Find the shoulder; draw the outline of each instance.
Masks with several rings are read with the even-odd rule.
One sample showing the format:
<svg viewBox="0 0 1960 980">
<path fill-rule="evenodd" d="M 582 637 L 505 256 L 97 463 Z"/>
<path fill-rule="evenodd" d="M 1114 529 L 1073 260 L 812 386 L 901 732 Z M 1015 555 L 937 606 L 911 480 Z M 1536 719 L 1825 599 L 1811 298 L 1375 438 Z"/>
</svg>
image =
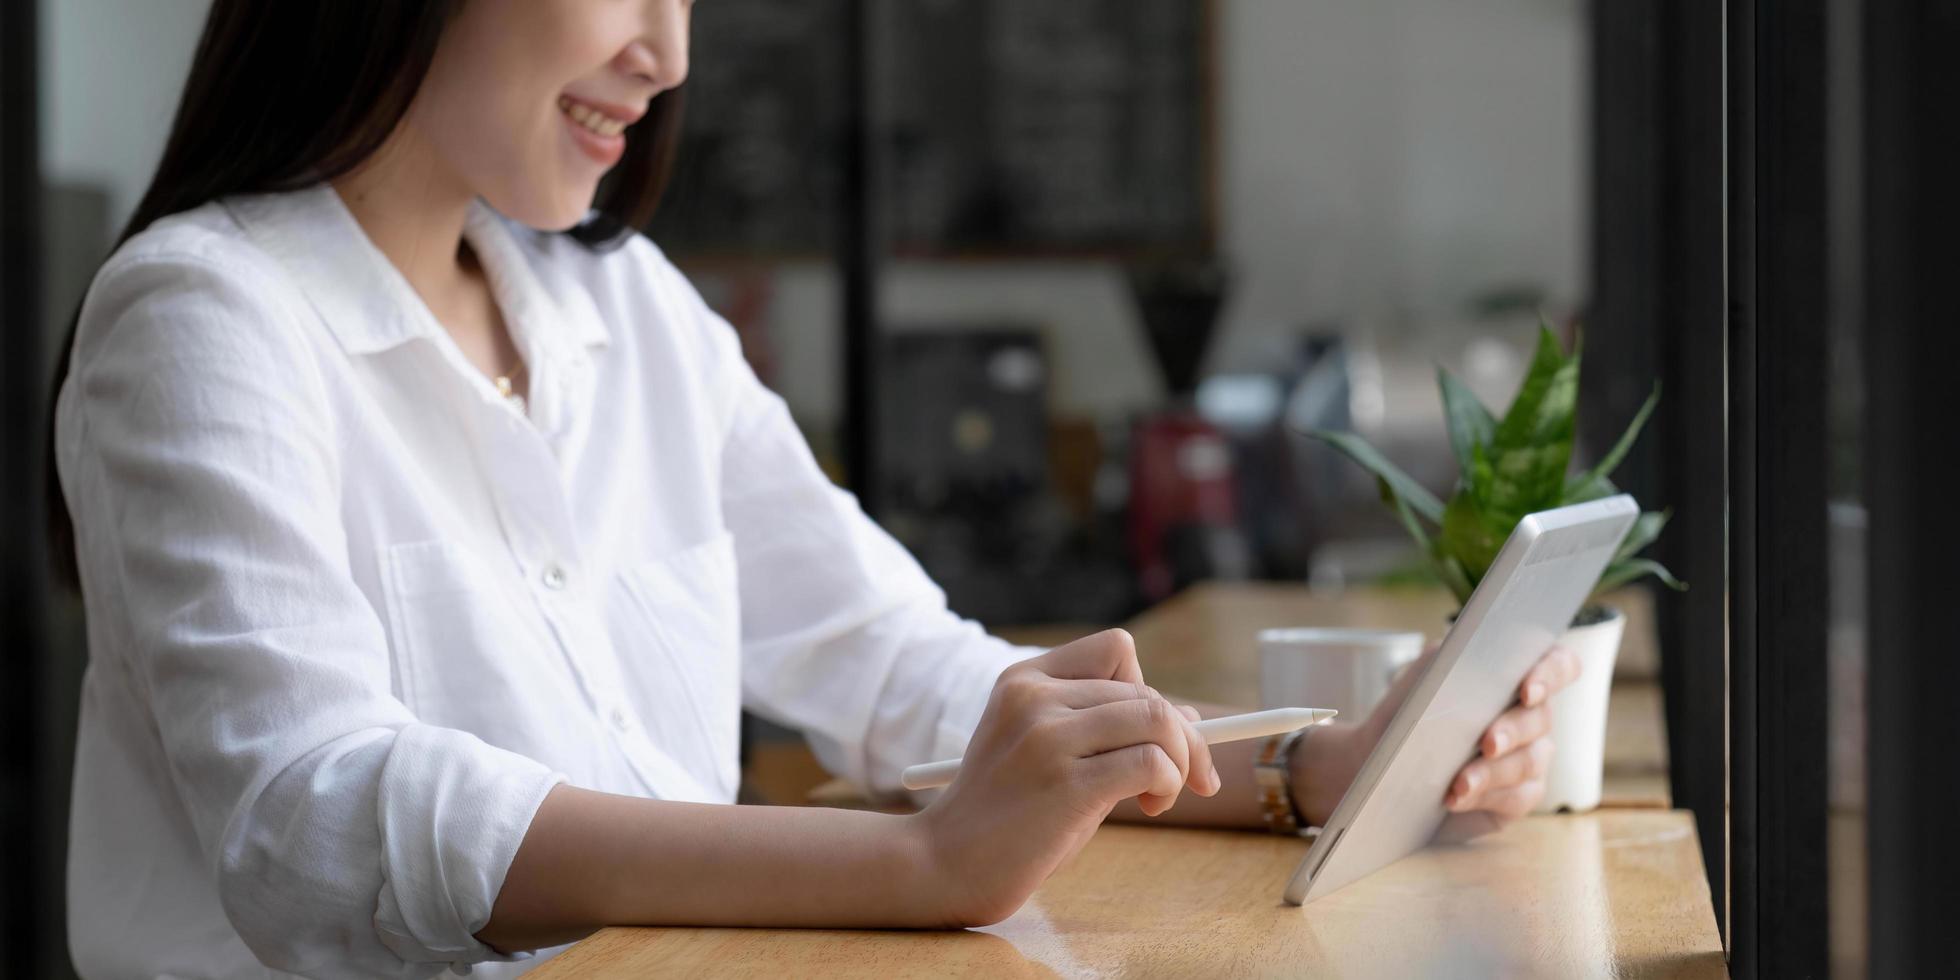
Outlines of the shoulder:
<svg viewBox="0 0 1960 980">
<path fill-rule="evenodd" d="M 221 307 L 243 304 L 262 308 L 278 305 L 291 286 L 279 265 L 254 242 L 221 203 L 216 202 L 162 218 L 128 240 L 109 257 L 93 279 L 84 304 L 81 322 L 99 321 L 129 306 L 167 297 L 208 300 Z"/>
<path fill-rule="evenodd" d="M 93 279 L 79 315 L 71 353 L 71 377 L 93 370 L 141 369 L 159 374 L 302 367 L 310 358 L 293 314 L 293 285 L 283 269 L 244 232 L 222 203 L 215 202 L 161 219 L 128 240 L 111 255 Z"/>
<path fill-rule="evenodd" d="M 256 244 L 221 202 L 215 202 L 162 218 L 126 241 L 104 263 L 91 284 L 89 300 L 94 303 L 102 293 L 124 294 L 153 283 L 186 286 L 220 292 L 236 290 L 248 294 L 266 294 L 276 290 L 286 279 L 275 261 Z"/>
</svg>

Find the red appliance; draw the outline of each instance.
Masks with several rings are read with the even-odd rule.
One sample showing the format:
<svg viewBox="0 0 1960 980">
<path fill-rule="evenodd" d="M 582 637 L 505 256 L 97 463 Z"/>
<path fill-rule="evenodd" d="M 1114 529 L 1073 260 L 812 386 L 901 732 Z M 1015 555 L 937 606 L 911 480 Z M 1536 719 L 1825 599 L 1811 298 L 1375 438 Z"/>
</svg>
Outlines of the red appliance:
<svg viewBox="0 0 1960 980">
<path fill-rule="evenodd" d="M 1135 425 L 1130 450 L 1128 518 L 1129 543 L 1140 589 L 1148 601 L 1158 601 L 1189 582 L 1201 578 L 1242 578 L 1248 576 L 1249 553 L 1238 527 L 1237 496 L 1231 446 L 1221 431 L 1198 415 L 1192 406 L 1202 360 L 1224 300 L 1227 276 L 1215 260 L 1201 255 L 1132 269 L 1130 280 L 1143 326 L 1169 393 L 1168 406 L 1142 417 Z"/>
<path fill-rule="evenodd" d="M 1183 584 L 1181 570 L 1231 571 L 1230 555 L 1237 543 L 1237 493 L 1229 444 L 1222 432 L 1188 408 L 1173 408 L 1144 418 L 1136 424 L 1131 450 L 1129 518 L 1129 538 L 1142 592 L 1152 603 L 1166 597 Z"/>
</svg>

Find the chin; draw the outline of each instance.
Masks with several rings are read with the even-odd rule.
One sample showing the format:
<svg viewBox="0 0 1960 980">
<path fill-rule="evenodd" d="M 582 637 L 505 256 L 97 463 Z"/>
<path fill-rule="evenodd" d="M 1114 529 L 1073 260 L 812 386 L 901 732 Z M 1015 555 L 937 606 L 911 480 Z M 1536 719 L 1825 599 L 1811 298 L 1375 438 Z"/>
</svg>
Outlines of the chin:
<svg viewBox="0 0 1960 980">
<path fill-rule="evenodd" d="M 596 194 L 596 188 L 575 192 L 569 191 L 546 200 L 513 201 L 509 207 L 494 199 L 487 199 L 488 203 L 501 214 L 528 227 L 544 232 L 561 232 L 569 230 L 583 221 L 589 212 Z"/>
<path fill-rule="evenodd" d="M 565 232 L 580 224 L 586 217 L 590 209 L 589 200 L 573 208 L 555 209 L 539 220 L 521 222 L 528 226 L 545 232 Z"/>
</svg>

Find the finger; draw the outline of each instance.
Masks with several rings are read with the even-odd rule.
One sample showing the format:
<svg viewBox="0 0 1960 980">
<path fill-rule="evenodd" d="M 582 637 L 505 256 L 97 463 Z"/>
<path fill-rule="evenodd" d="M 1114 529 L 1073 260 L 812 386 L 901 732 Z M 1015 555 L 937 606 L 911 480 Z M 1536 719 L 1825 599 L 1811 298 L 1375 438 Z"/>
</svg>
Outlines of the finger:
<svg viewBox="0 0 1960 980">
<path fill-rule="evenodd" d="M 1540 704 L 1576 680 L 1581 672 L 1582 666 L 1576 655 L 1561 647 L 1554 647 L 1532 667 L 1519 687 L 1519 702 L 1528 707 Z"/>
<path fill-rule="evenodd" d="M 1548 737 L 1534 740 L 1524 750 L 1512 752 L 1494 759 L 1480 757 L 1473 760 L 1458 773 L 1445 799 L 1445 806 L 1456 813 L 1481 809 L 1491 793 L 1534 780 L 1542 780 L 1548 770 L 1553 751 L 1553 741 Z"/>
<path fill-rule="evenodd" d="M 1046 682 L 1058 702 L 1072 709 L 1084 709 L 1112 702 L 1163 697 L 1159 692 L 1145 684 L 1113 680 L 1089 679 L 1051 679 Z"/>
<path fill-rule="evenodd" d="M 1127 631 L 1117 628 L 1082 638 L 1051 650 L 1033 661 L 1046 673 L 1057 678 L 1114 680 L 1137 684 L 1143 683 L 1143 676 L 1137 661 L 1133 639 Z"/>
<path fill-rule="evenodd" d="M 1092 793 L 1098 805 L 1106 808 L 1119 800 L 1135 797 L 1146 816 L 1155 816 L 1171 808 L 1183 783 L 1182 776 L 1162 747 L 1154 743 L 1133 745 L 1080 760 L 1080 783 Z"/>
<path fill-rule="evenodd" d="M 1168 702 L 1161 699 L 1142 699 L 1107 703 L 1071 713 L 1062 723 L 1069 731 L 1063 743 L 1079 758 L 1110 752 L 1140 744 L 1153 743 L 1161 747 L 1178 771 L 1180 784 L 1190 776 L 1191 741 L 1202 743 L 1191 724 Z"/>
<path fill-rule="evenodd" d="M 1052 681 L 1060 699 L 1071 707 L 1084 710 L 1110 704 L 1151 699 L 1163 701 L 1175 711 L 1183 733 L 1184 771 L 1191 788 L 1202 795 L 1214 795 L 1223 785 L 1217 772 L 1208 746 L 1194 725 L 1202 716 L 1195 708 L 1187 705 L 1171 705 L 1156 690 L 1145 685 L 1102 680 L 1072 680 L 1068 681 Z M 1172 752 L 1174 760 L 1179 754 Z"/>
<path fill-rule="evenodd" d="M 1057 708 L 1079 709 L 1116 701 L 1163 697 L 1160 693 L 1144 684 L 1112 680 L 1077 680 L 1056 678 L 1045 672 L 1039 657 L 1007 667 L 1000 675 L 990 696 L 990 708 L 998 716 L 1025 724 L 1055 712 Z"/>
<path fill-rule="evenodd" d="M 1488 793 L 1477 810 L 1490 815 L 1506 823 L 1529 815 L 1544 798 L 1545 784 L 1542 780 L 1530 780 L 1516 785 Z"/>
<path fill-rule="evenodd" d="M 1479 747 L 1486 758 L 1497 758 L 1547 734 L 1551 725 L 1551 715 L 1548 707 L 1542 704 L 1534 707 L 1515 707 L 1501 715 L 1485 732 Z"/>
<path fill-rule="evenodd" d="M 1137 744 L 1152 743 L 1161 748 L 1177 770 L 1181 785 L 1188 785 L 1203 796 L 1215 794 L 1220 784 L 1207 748 L 1191 722 L 1166 701 L 1157 699 L 1116 702 L 1072 713 L 1064 723 L 1076 731 L 1064 737 L 1064 744 L 1071 745 L 1078 756 L 1114 751 Z"/>
<path fill-rule="evenodd" d="M 1188 783 L 1195 792 L 1207 797 L 1215 795 L 1222 786 L 1209 746 L 1194 726 L 1200 715 L 1195 708 L 1188 706 L 1174 706 L 1180 714 L 1190 755 L 1188 774 Z"/>
</svg>

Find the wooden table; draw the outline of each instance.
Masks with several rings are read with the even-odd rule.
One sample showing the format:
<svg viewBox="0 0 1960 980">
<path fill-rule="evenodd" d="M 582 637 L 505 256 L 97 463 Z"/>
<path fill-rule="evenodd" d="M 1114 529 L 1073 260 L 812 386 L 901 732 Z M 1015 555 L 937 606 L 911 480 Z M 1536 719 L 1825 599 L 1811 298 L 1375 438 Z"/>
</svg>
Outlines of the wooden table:
<svg viewBox="0 0 1960 980">
<path fill-rule="evenodd" d="M 1273 583 L 1204 583 L 1183 592 L 1126 624 L 1135 637 L 1144 673 L 1152 685 L 1167 693 L 1228 705 L 1257 706 L 1259 675 L 1257 633 L 1266 628 L 1300 626 L 1381 628 L 1424 632 L 1431 641 L 1439 641 L 1455 603 L 1441 590 L 1355 589 L 1333 596 L 1312 592 L 1303 586 Z M 1629 619 L 1616 669 L 1609 711 L 1602 805 L 1666 808 L 1672 804 L 1667 781 L 1666 742 L 1651 601 L 1643 590 L 1627 590 L 1608 597 Z"/>
<path fill-rule="evenodd" d="M 1280 977 L 1542 976 L 1547 977 L 1724 977 L 1726 970 L 1691 816 L 1683 811 L 1602 810 L 1590 815 L 1533 818 L 1468 846 L 1430 848 L 1302 908 L 1284 905 L 1279 893 L 1308 844 L 1256 833 L 1107 826 L 1014 916 L 990 928 L 958 932 L 695 929 L 608 929 L 549 961 L 531 975 L 542 978 L 656 976 Z"/>
<path fill-rule="evenodd" d="M 1257 632 L 1267 628 L 1297 626 L 1376 628 L 1423 632 L 1432 642 L 1440 640 L 1457 603 L 1441 589 L 1389 588 L 1355 588 L 1336 593 L 1317 592 L 1299 584 L 1250 582 L 1246 583 L 1199 583 L 1141 614 L 1125 626 L 1137 637 L 1147 670 L 1174 671 L 1200 689 L 1184 691 L 1192 696 L 1257 700 Z M 1616 678 L 1652 681 L 1658 678 L 1657 644 L 1651 596 L 1640 587 L 1611 592 L 1603 601 L 1627 614 L 1628 624 L 1615 671 Z M 1173 679 L 1152 677 L 1153 685 L 1166 690 L 1175 688 Z"/>
<path fill-rule="evenodd" d="M 1265 583 L 1208 583 L 1194 586 L 1126 624 L 1137 640 L 1140 660 L 1151 683 L 1171 695 L 1251 708 L 1258 705 L 1257 633 L 1264 628 L 1295 626 L 1371 627 L 1418 631 L 1437 641 L 1454 603 L 1441 591 L 1362 588 L 1331 596 L 1296 585 Z M 1651 600 L 1643 590 L 1618 591 L 1607 600 L 1625 612 L 1629 620 L 1616 668 L 1609 709 L 1602 806 L 1670 808 L 1665 730 Z M 851 801 L 857 792 L 841 782 L 824 786 L 828 777 L 801 742 L 754 746 L 746 780 L 757 789 L 752 802 L 804 803 L 814 790 L 823 802 Z M 1101 629 L 1092 623 L 1006 629 L 999 634 L 1015 642 L 1036 646 L 1057 645 Z"/>
<path fill-rule="evenodd" d="M 607 929 L 539 967 L 536 977 L 675 975 L 1046 976 L 1650 976 L 1723 977 L 1726 967 L 1691 814 L 1667 809 L 1666 762 L 1649 609 L 1635 597 L 1610 709 L 1605 807 L 1588 815 L 1535 817 L 1470 845 L 1427 849 L 1302 909 L 1283 905 L 1279 893 L 1308 843 L 1258 834 L 1108 825 L 1015 916 L 993 927 L 957 933 L 701 929 Z M 1368 626 L 1440 632 L 1449 601 L 1434 594 L 1356 590 L 1333 600 L 1296 586 L 1203 585 L 1181 594 L 1130 623 L 1146 674 L 1161 690 L 1221 703 L 1257 704 L 1257 631 L 1272 626 Z M 798 801 L 820 775 L 800 745 L 790 752 L 757 754 L 765 769 L 798 786 L 764 796 Z M 1023 642 L 1058 642 L 1092 630 L 1072 627 L 1047 636 L 1018 635 Z"/>
</svg>

